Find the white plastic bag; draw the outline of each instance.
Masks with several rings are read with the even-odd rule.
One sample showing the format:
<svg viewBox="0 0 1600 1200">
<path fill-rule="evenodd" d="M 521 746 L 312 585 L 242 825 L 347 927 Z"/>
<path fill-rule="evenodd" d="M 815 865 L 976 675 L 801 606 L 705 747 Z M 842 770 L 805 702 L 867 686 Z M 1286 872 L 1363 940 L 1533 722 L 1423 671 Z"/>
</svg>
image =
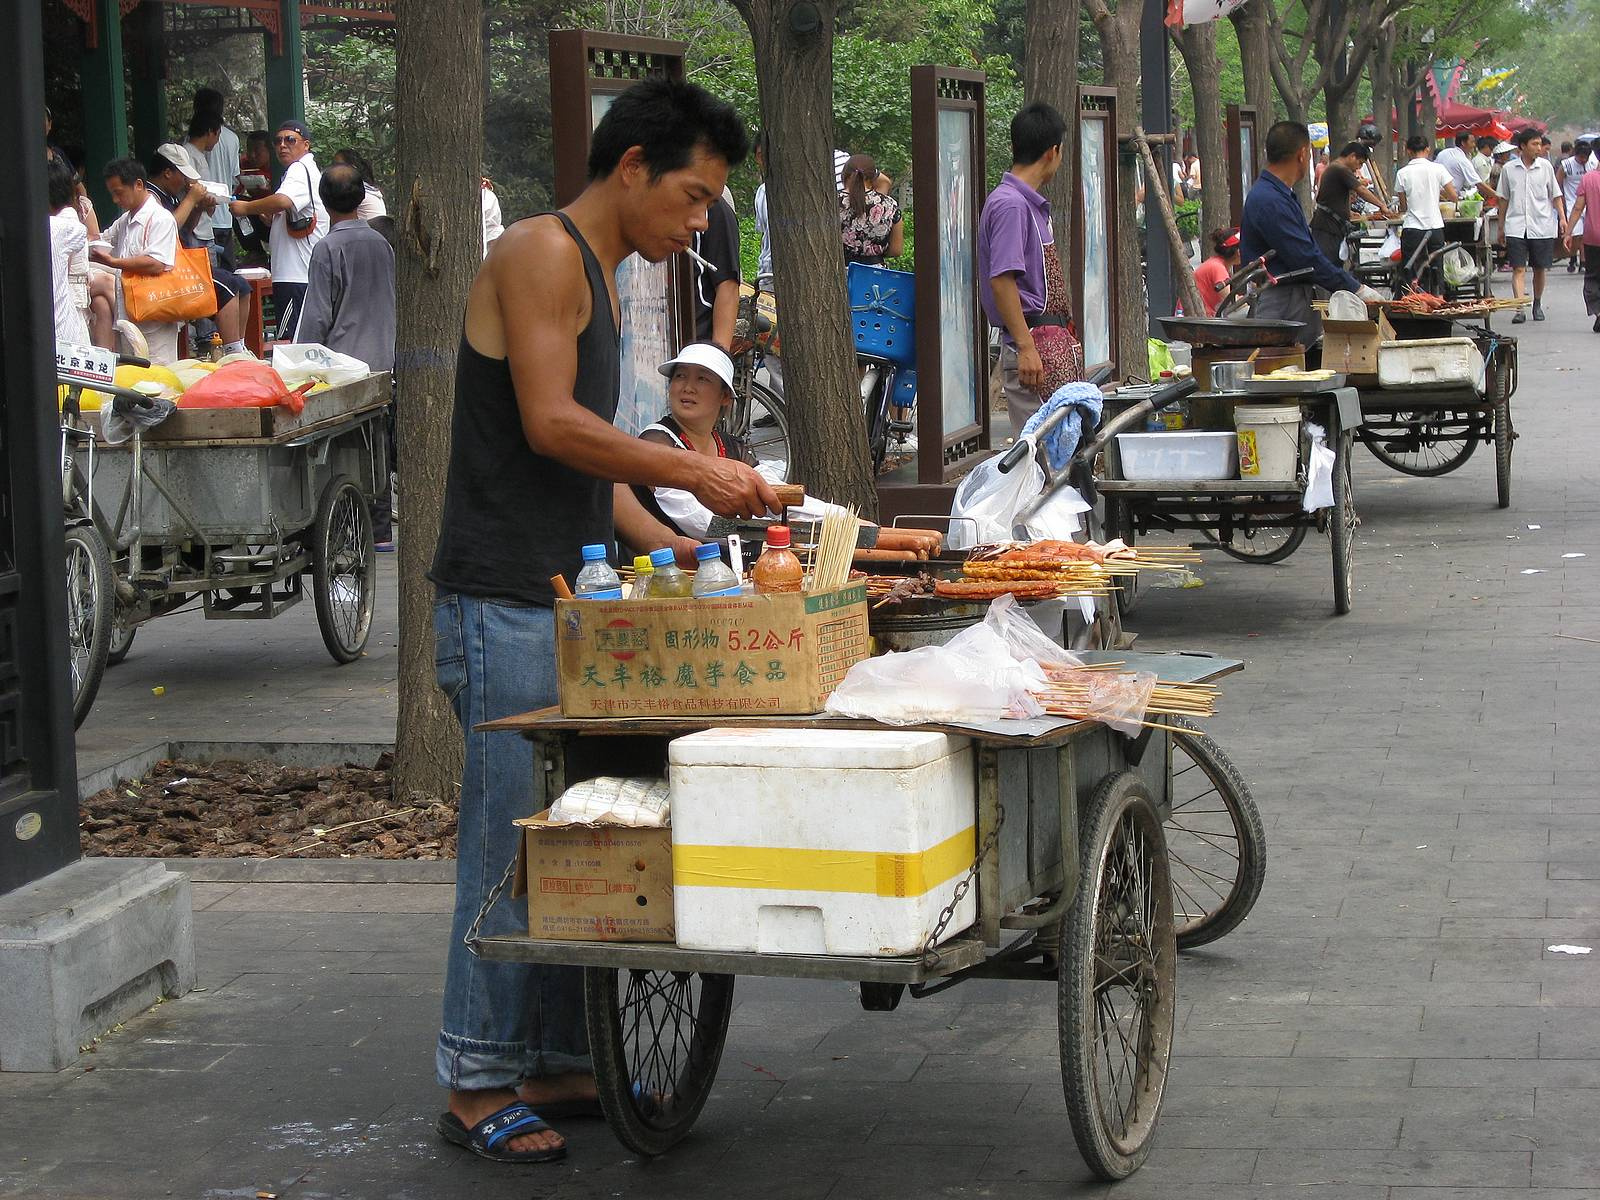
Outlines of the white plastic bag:
<svg viewBox="0 0 1600 1200">
<path fill-rule="evenodd" d="M 1401 242 L 1397 233 L 1392 228 L 1385 238 L 1379 249 L 1378 254 L 1379 259 L 1385 261 L 1397 261 L 1401 254 Z"/>
<path fill-rule="evenodd" d="M 1303 511 L 1312 512 L 1332 506 L 1334 502 L 1332 486 L 1334 471 L 1337 459 L 1335 452 L 1326 445 L 1326 435 L 1321 426 L 1308 421 L 1306 431 L 1311 443 L 1311 449 L 1308 461 L 1307 485 L 1302 502 Z"/>
<path fill-rule="evenodd" d="M 1049 637 L 1010 593 L 993 600 L 983 622 L 1003 641 L 1014 658 L 1024 662 L 1033 662 L 1047 670 L 1053 666 L 1082 666 L 1081 660 Z"/>
<path fill-rule="evenodd" d="M 1043 493 L 1047 476 L 1037 460 L 1033 438 L 1022 439 L 1029 447 L 1028 457 L 1008 473 L 999 472 L 1000 455 L 989 458 L 967 475 L 956 491 L 951 517 L 970 519 L 952 522 L 947 543 L 950 549 L 966 549 L 975 544 L 1012 540 L 1017 515 Z M 1074 488 L 1061 487 L 1026 521 L 1026 537 L 1033 540 L 1071 540 L 1082 527 L 1079 515 L 1091 507 Z"/>
<path fill-rule="evenodd" d="M 291 390 L 307 382 L 320 381 L 334 386 L 363 378 L 371 373 L 368 364 L 351 356 L 331 350 L 320 344 L 279 343 L 273 347 L 272 366 Z"/>
<path fill-rule="evenodd" d="M 944 646 L 930 646 L 864 660 L 853 665 L 827 701 L 828 713 L 903 725 L 960 721 L 979 722 L 1011 717 L 1026 718 L 1043 715 L 1044 710 L 1032 693 L 1044 684 L 1044 676 L 1036 664 L 1015 659 L 1006 643 L 988 624 L 969 627 Z"/>
<path fill-rule="evenodd" d="M 600 776 L 570 786 L 550 809 L 549 817 L 552 822 L 562 824 L 583 824 L 608 823 L 628 826 L 661 828 L 670 825 L 669 783 L 665 778 Z"/>
<path fill-rule="evenodd" d="M 1445 252 L 1442 261 L 1442 269 L 1445 282 L 1451 287 L 1459 288 L 1478 277 L 1480 272 L 1477 264 L 1469 253 L 1461 247 L 1455 247 Z"/>
</svg>

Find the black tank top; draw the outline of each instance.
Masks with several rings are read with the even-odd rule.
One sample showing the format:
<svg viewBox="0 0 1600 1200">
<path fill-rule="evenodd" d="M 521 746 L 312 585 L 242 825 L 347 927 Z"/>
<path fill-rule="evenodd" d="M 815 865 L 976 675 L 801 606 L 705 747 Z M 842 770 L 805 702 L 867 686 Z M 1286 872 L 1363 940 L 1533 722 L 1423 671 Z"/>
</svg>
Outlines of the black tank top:
<svg viewBox="0 0 1600 1200">
<path fill-rule="evenodd" d="M 457 365 L 451 448 L 440 533 L 430 578 L 441 590 L 487 598 L 548 606 L 555 600 L 549 578 L 562 573 L 571 584 L 582 564 L 581 547 L 589 543 L 613 543 L 612 483 L 582 473 L 530 448 L 523 429 L 508 360 L 485 357 L 471 346 L 463 331 Z M 613 420 L 620 387 L 620 340 L 603 269 L 572 221 L 559 211 L 556 215 L 580 248 L 591 293 L 591 320 L 578 339 L 574 397 L 580 405 L 609 423 Z"/>
</svg>

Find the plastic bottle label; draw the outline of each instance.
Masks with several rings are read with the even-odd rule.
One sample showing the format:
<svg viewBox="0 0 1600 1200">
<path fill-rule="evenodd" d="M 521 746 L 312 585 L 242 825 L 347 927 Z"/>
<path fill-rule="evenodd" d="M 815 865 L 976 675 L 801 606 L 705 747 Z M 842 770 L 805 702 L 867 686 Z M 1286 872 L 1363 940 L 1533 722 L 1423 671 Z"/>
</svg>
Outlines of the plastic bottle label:
<svg viewBox="0 0 1600 1200">
<path fill-rule="evenodd" d="M 575 598 L 581 600 L 619 600 L 623 598 L 621 587 L 597 591 L 576 593 Z"/>
</svg>

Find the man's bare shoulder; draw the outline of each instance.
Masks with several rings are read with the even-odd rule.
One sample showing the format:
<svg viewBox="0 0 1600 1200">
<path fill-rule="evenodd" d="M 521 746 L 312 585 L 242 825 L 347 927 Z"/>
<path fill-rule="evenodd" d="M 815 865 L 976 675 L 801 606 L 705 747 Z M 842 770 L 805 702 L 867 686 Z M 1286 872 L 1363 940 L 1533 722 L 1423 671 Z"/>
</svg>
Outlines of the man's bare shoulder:
<svg viewBox="0 0 1600 1200">
<path fill-rule="evenodd" d="M 558 218 L 550 213 L 514 222 L 491 246 L 490 254 L 504 265 L 514 267 L 518 272 L 535 271 L 545 284 L 562 279 L 581 280 L 583 276 L 582 255 L 577 245 Z"/>
</svg>

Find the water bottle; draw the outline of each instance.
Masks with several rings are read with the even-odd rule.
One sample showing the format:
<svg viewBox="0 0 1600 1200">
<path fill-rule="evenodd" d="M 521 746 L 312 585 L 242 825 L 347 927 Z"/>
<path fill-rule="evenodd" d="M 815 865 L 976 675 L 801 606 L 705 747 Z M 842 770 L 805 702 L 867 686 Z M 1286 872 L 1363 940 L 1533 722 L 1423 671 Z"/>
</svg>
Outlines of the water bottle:
<svg viewBox="0 0 1600 1200">
<path fill-rule="evenodd" d="M 649 555 L 635 556 L 634 563 L 634 582 L 628 598 L 635 600 L 645 599 L 648 595 L 650 579 L 655 571 Z"/>
<path fill-rule="evenodd" d="M 686 598 L 692 596 L 692 579 L 677 567 L 673 550 L 669 547 L 654 550 L 650 556 L 654 571 L 650 580 L 648 596 L 652 599 L 669 598 Z"/>
<path fill-rule="evenodd" d="M 698 598 L 738 595 L 740 591 L 740 578 L 721 560 L 719 547 L 711 542 L 697 546 L 696 553 L 698 566 L 692 585 L 692 594 Z"/>
<path fill-rule="evenodd" d="M 577 576 L 574 594 L 578 599 L 603 600 L 622 599 L 621 580 L 608 561 L 607 546 L 600 544 L 589 544 L 582 548 L 583 566 Z"/>
</svg>

